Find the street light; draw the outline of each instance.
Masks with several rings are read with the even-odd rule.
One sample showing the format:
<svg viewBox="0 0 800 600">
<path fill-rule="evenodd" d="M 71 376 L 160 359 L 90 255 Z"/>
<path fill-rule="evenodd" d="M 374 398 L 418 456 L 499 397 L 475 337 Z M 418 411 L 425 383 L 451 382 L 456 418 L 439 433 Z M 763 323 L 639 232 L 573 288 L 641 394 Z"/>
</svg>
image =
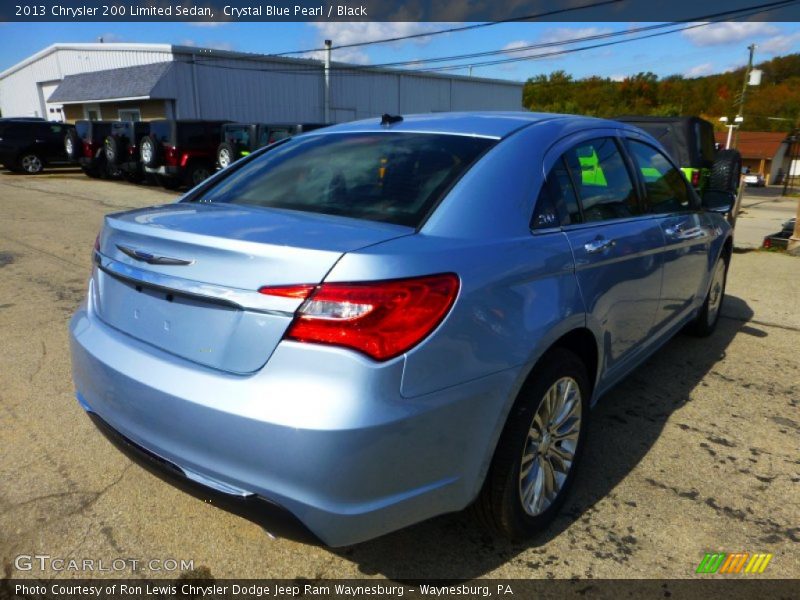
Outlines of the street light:
<svg viewBox="0 0 800 600">
<path fill-rule="evenodd" d="M 720 117 L 719 121 L 725 124 L 728 129 L 728 134 L 726 144 L 726 149 L 730 149 L 731 145 L 733 130 L 740 126 L 744 119 L 741 115 L 737 115 L 734 119 L 734 123 L 729 123 L 729 118 L 726 116 Z"/>
</svg>

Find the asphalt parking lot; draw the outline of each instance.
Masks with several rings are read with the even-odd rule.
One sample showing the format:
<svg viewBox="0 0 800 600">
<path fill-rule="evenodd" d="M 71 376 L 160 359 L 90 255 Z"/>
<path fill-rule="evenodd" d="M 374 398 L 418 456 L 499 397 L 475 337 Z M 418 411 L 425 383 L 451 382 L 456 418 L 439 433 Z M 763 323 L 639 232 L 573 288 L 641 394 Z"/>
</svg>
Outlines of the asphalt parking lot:
<svg viewBox="0 0 800 600">
<path fill-rule="evenodd" d="M 131 463 L 98 433 L 74 399 L 68 351 L 67 320 L 84 295 L 93 241 L 106 213 L 170 201 L 175 195 L 159 189 L 90 179 L 75 171 L 54 171 L 34 178 L 0 172 L 0 446 L 0 550 L 4 577 L 81 577 L 87 572 L 15 569 L 15 556 L 41 554 L 55 557 L 112 561 L 116 558 L 191 560 L 196 571 L 216 577 L 326 578 L 331 577 L 448 578 L 500 577 L 691 578 L 705 552 L 767 552 L 775 555 L 762 577 L 800 577 L 798 499 L 800 495 L 800 258 L 759 251 L 740 251 L 734 255 L 722 320 L 715 335 L 705 341 L 679 335 L 603 399 L 593 414 L 586 460 L 565 511 L 552 527 L 527 544 L 513 544 L 489 538 L 465 513 L 447 515 L 361 545 L 332 550 L 269 537 L 260 527 L 207 505 L 167 485 Z M 176 571 L 111 572 L 117 576 L 176 577 Z"/>
</svg>

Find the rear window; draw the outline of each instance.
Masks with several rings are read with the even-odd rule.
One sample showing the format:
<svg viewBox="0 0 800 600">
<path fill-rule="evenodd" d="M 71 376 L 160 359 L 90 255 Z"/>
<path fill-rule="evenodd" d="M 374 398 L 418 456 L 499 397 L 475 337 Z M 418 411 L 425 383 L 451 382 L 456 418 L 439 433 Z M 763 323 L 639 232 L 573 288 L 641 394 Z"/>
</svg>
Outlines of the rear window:
<svg viewBox="0 0 800 600">
<path fill-rule="evenodd" d="M 166 143 L 171 143 L 172 141 L 173 122 L 167 121 L 154 121 L 150 123 L 150 135 L 159 142 Z"/>
<path fill-rule="evenodd" d="M 237 170 L 196 200 L 207 202 L 224 202 L 344 216 L 416 227 L 444 193 L 482 153 L 495 144 L 496 140 L 451 135 L 385 132 L 381 133 L 336 134 L 294 138 L 276 147 Z"/>
<path fill-rule="evenodd" d="M 133 126 L 131 122 L 123 121 L 121 122 L 116 122 L 111 125 L 111 135 L 123 137 L 130 137 L 133 129 Z"/>
<path fill-rule="evenodd" d="M 77 134 L 80 138 L 85 139 L 89 136 L 91 128 L 91 123 L 87 121 L 78 121 L 75 125 L 75 129 Z"/>
</svg>

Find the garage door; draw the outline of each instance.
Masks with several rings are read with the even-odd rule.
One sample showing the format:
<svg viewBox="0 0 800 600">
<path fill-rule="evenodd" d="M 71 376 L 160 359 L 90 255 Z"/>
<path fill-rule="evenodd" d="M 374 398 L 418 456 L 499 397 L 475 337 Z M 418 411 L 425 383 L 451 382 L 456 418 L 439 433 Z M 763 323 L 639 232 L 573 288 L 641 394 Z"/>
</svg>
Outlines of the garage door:
<svg viewBox="0 0 800 600">
<path fill-rule="evenodd" d="M 45 110 L 45 114 L 42 115 L 45 119 L 55 121 L 64 121 L 63 105 L 58 103 L 51 103 L 47 102 L 48 99 L 59 85 L 60 81 L 40 83 L 39 82 L 40 94 Z"/>
</svg>

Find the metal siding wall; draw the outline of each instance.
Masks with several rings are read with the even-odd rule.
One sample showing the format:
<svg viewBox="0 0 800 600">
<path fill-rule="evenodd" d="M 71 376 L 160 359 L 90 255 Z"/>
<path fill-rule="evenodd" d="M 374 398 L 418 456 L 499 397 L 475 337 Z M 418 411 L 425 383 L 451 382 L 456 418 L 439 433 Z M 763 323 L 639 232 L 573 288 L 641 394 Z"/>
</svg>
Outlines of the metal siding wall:
<svg viewBox="0 0 800 600">
<path fill-rule="evenodd" d="M 257 61 L 233 58 L 198 58 L 203 62 L 196 67 L 200 114 L 195 113 L 192 68 L 189 55 L 182 54 L 175 57 L 169 52 L 126 50 L 90 50 L 62 49 L 49 55 L 0 80 L 0 108 L 6 116 L 32 116 L 35 110 L 41 112 L 37 83 L 61 79 L 64 75 L 179 59 L 153 92 L 156 97 L 175 98 L 176 118 L 216 118 L 248 121 L 319 122 L 323 121 L 323 68 L 266 59 Z M 342 121 L 377 116 L 385 112 L 404 114 L 454 110 L 521 110 L 522 84 L 510 85 L 464 79 L 381 72 L 337 73 L 331 73 L 331 120 Z"/>
<path fill-rule="evenodd" d="M 452 99 L 451 110 L 458 111 L 481 110 L 508 110 L 515 111 L 522 110 L 522 84 L 514 85 L 506 85 L 489 82 L 473 81 L 461 79 L 452 79 Z"/>
<path fill-rule="evenodd" d="M 404 114 L 451 111 L 451 104 L 450 91 L 451 83 L 450 79 L 402 75 L 400 82 L 400 104 L 399 113 Z"/>
<path fill-rule="evenodd" d="M 295 67 L 279 62 L 232 59 L 205 59 L 198 57 L 200 62 L 196 65 L 197 87 L 200 99 L 200 117 L 208 119 L 228 119 L 246 121 L 298 122 L 321 122 L 323 118 L 322 77 L 321 69 L 306 70 L 303 66 Z M 183 113 L 187 104 L 192 104 L 191 96 L 181 96 L 177 96 L 178 112 Z M 192 65 L 186 64 L 182 69 L 191 88 Z"/>
</svg>

